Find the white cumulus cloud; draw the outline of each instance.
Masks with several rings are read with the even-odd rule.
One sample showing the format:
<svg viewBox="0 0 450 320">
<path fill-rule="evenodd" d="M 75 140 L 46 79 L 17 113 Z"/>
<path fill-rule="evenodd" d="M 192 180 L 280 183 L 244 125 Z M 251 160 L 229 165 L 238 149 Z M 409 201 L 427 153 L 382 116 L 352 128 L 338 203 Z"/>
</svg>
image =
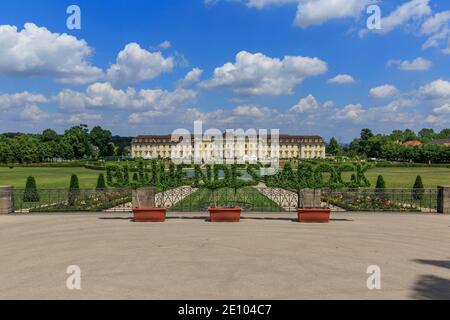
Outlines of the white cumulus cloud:
<svg viewBox="0 0 450 320">
<path fill-rule="evenodd" d="M 304 112 L 313 111 L 319 109 L 320 106 L 316 99 L 313 95 L 308 95 L 307 97 L 300 99 L 298 103 L 290 109 L 290 112 L 302 113 Z"/>
<path fill-rule="evenodd" d="M 381 30 L 377 30 L 377 32 L 382 33 L 388 33 L 397 28 L 403 26 L 409 22 L 414 21 L 419 21 L 424 18 L 432 14 L 432 10 L 429 4 L 430 0 L 412 0 L 398 6 L 391 14 L 381 20 Z"/>
<path fill-rule="evenodd" d="M 158 89 L 145 89 L 137 90 L 131 87 L 126 90 L 115 89 L 109 82 L 103 83 L 95 83 L 89 86 L 85 92 L 78 92 L 68 89 L 63 90 L 54 98 L 59 104 L 60 110 L 71 111 L 75 108 L 77 112 L 83 111 L 86 107 L 97 109 L 138 110 L 146 110 L 173 111 L 178 107 L 191 102 L 195 101 L 197 95 L 196 91 L 179 88 L 173 91 Z"/>
<path fill-rule="evenodd" d="M 450 103 L 447 103 L 439 107 L 433 109 L 433 112 L 439 114 L 450 114 Z"/>
<path fill-rule="evenodd" d="M 297 12 L 295 20 L 295 25 L 305 28 L 314 25 L 320 25 L 330 20 L 354 17 L 358 17 L 367 7 L 369 5 L 377 1 L 371 0 L 331 0 L 333 1 L 325 0 L 299 0 Z"/>
<path fill-rule="evenodd" d="M 419 95 L 425 98 L 432 99 L 446 99 L 450 98 L 450 82 L 445 80 L 439 79 L 427 84 L 423 86 L 419 89 Z"/>
<path fill-rule="evenodd" d="M 365 111 L 362 105 L 360 104 L 349 104 L 344 107 L 336 112 L 336 118 L 339 120 L 348 120 L 354 122 L 358 122 L 362 120 L 362 117 Z"/>
<path fill-rule="evenodd" d="M 370 89 L 369 93 L 371 98 L 380 99 L 391 98 L 397 96 L 399 93 L 399 91 L 395 86 L 391 85 L 383 85 Z"/>
<path fill-rule="evenodd" d="M 88 60 L 93 51 L 84 40 L 78 40 L 76 37 L 65 34 L 53 33 L 43 27 L 39 27 L 32 23 L 25 23 L 23 30 L 18 30 L 17 26 L 5 25 L 0 25 L 0 74 L 24 77 L 46 77 L 54 79 L 59 82 L 79 85 L 93 82 L 100 78 L 103 74 L 102 70 L 90 64 Z"/>
<path fill-rule="evenodd" d="M 287 56 L 282 59 L 268 57 L 260 53 L 253 54 L 245 51 L 242 51 L 237 54 L 235 63 L 227 63 L 221 67 L 215 69 L 213 76 L 210 80 L 205 81 L 200 84 L 203 88 L 212 89 L 224 88 L 229 89 L 238 94 L 251 95 L 290 95 L 298 85 L 302 83 L 305 78 L 322 74 L 327 71 L 327 63 L 317 58 L 297 56 Z"/>
<path fill-rule="evenodd" d="M 331 84 L 351 84 L 355 83 L 355 79 L 350 75 L 346 74 L 340 74 L 328 80 L 328 83 Z"/>
<path fill-rule="evenodd" d="M 391 60 L 388 62 L 388 66 L 397 65 L 399 70 L 406 71 L 425 71 L 429 70 L 432 66 L 433 65 L 432 61 L 420 57 L 411 61 L 407 60 Z"/>
<path fill-rule="evenodd" d="M 164 58 L 161 52 L 151 52 L 141 48 L 139 44 L 135 43 L 131 43 L 126 45 L 124 49 L 118 54 L 116 63 L 111 66 L 107 71 L 107 77 L 108 81 L 114 84 L 127 84 L 136 83 L 141 81 L 154 79 L 162 73 L 171 72 L 174 66 L 174 62 L 172 57 Z"/>
<path fill-rule="evenodd" d="M 192 85 L 200 81 L 200 79 L 203 73 L 203 70 L 199 68 L 195 68 L 193 69 L 187 73 L 184 79 L 180 81 L 180 85 L 183 87 L 187 87 Z"/>
</svg>

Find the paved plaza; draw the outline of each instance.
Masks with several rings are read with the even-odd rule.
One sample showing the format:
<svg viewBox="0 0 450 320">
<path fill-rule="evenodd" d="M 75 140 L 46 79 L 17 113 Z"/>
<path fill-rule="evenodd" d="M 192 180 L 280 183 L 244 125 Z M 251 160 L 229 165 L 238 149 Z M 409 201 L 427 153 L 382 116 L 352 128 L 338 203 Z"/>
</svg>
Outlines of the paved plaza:
<svg viewBox="0 0 450 320">
<path fill-rule="evenodd" d="M 450 299 L 450 216 L 429 214 L 335 213 L 330 224 L 301 224 L 294 222 L 295 214 L 245 214 L 241 224 L 214 224 L 207 222 L 205 214 L 170 214 L 167 223 L 132 223 L 128 214 L 105 214 L 53 214 L 0 216 L 0 299 L 441 299 Z M 67 267 L 75 264 L 81 268 L 81 290 L 68 290 L 66 286 Z M 381 270 L 381 290 L 368 290 L 367 285 L 367 267 L 377 265 Z"/>
</svg>

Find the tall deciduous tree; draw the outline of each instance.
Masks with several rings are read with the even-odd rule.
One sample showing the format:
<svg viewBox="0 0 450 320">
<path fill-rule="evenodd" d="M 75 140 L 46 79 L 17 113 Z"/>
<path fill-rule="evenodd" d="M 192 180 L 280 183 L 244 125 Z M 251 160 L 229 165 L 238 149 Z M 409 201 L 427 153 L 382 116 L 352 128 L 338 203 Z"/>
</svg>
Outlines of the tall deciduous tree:
<svg viewBox="0 0 450 320">
<path fill-rule="evenodd" d="M 100 127 L 101 126 L 95 126 L 91 131 L 89 135 L 90 140 L 92 144 L 98 148 L 100 156 L 110 156 L 114 155 L 114 146 L 112 142 L 112 134 L 109 130 L 105 130 Z"/>
<path fill-rule="evenodd" d="M 342 149 L 335 137 L 331 138 L 329 143 L 327 147 L 327 152 L 332 155 L 337 156 L 335 155 L 340 155 L 342 151 Z"/>
<path fill-rule="evenodd" d="M 62 139 L 63 142 L 68 144 L 72 148 L 73 156 L 78 159 L 91 156 L 93 152 L 93 149 L 89 139 L 89 136 L 86 130 L 85 126 L 82 125 L 73 127 L 68 130 L 66 130 Z"/>
</svg>

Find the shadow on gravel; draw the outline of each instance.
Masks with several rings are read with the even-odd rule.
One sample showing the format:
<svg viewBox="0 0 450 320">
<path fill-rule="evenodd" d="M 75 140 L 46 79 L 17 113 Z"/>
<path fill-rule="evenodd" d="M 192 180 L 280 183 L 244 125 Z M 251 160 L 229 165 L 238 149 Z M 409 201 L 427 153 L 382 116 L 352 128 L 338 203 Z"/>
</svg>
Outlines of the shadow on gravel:
<svg viewBox="0 0 450 320">
<path fill-rule="evenodd" d="M 425 275 L 421 276 L 414 286 L 414 293 L 412 298 L 422 300 L 450 300 L 450 280 L 432 275 Z"/>
<path fill-rule="evenodd" d="M 425 264 L 443 268 L 450 269 L 450 260 L 446 261 L 447 260 L 429 260 L 417 259 L 413 261 L 420 264 Z"/>
<path fill-rule="evenodd" d="M 297 222 L 297 219 L 288 218 L 278 217 L 241 217 L 241 220 L 258 220 L 275 221 L 288 221 Z"/>
<path fill-rule="evenodd" d="M 427 300 L 450 300 L 450 279 L 443 278 L 433 275 L 422 275 L 416 282 L 413 289 L 414 291 L 412 298 L 416 299 Z M 429 265 L 446 269 L 450 269 L 450 261 L 442 260 L 431 260 L 417 259 L 413 261 L 420 264 Z"/>
<path fill-rule="evenodd" d="M 186 216 L 171 216 L 173 217 L 168 217 L 165 219 L 170 220 L 204 220 L 204 221 L 210 218 L 203 216 L 190 216 L 192 217 Z"/>
<path fill-rule="evenodd" d="M 241 217 L 241 220 L 249 220 L 272 221 L 289 221 L 297 223 L 299 222 L 296 218 L 274 217 Z M 197 220 L 210 221 L 210 217 L 200 216 L 173 216 L 165 218 L 168 220 Z M 99 220 L 124 220 L 133 221 L 133 217 L 100 217 Z M 330 219 L 330 222 L 352 222 L 355 220 L 349 219 Z"/>
</svg>

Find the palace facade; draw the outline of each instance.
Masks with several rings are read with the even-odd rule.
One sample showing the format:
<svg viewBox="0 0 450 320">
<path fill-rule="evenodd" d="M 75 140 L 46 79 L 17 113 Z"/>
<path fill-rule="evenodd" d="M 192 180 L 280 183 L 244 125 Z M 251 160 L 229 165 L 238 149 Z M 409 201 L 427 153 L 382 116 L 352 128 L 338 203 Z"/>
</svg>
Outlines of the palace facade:
<svg viewBox="0 0 450 320">
<path fill-rule="evenodd" d="M 240 148 L 240 156 L 246 161 L 252 161 L 263 158 L 267 159 L 269 158 L 290 159 L 296 158 L 305 159 L 321 159 L 326 157 L 326 148 L 325 143 L 322 137 L 318 136 L 279 135 L 279 145 L 272 145 L 270 135 L 265 143 L 261 143 L 257 137 L 244 137 L 239 144 Z M 217 152 L 217 142 L 214 142 L 214 138 L 201 138 L 197 141 L 192 137 L 190 143 L 183 143 L 173 142 L 170 135 L 144 135 L 135 137 L 132 141 L 132 157 L 148 159 L 161 158 L 194 159 L 195 155 L 195 143 L 198 144 L 197 156 L 204 160 L 213 158 Z M 237 150 L 237 141 L 232 142 L 228 141 L 224 137 L 222 142 L 219 143 L 222 154 L 226 155 L 233 150 Z"/>
</svg>

